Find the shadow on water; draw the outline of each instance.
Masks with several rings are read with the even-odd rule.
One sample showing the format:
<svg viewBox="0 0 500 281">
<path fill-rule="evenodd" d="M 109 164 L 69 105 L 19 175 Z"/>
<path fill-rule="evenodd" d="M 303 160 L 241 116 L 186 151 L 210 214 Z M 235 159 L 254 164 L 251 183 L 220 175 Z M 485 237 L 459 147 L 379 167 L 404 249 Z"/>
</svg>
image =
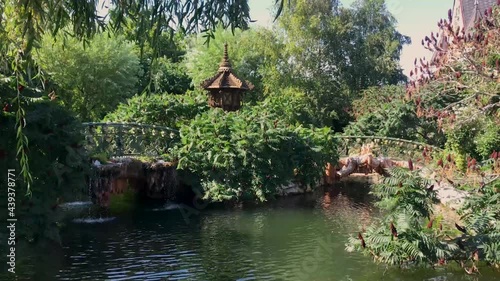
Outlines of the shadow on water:
<svg viewBox="0 0 500 281">
<path fill-rule="evenodd" d="M 424 269 L 402 271 L 395 269 L 386 270 L 373 264 L 369 258 L 345 252 L 344 247 L 348 236 L 377 217 L 377 213 L 372 206 L 368 182 L 343 182 L 312 194 L 280 198 L 260 205 L 244 204 L 235 208 L 210 207 L 186 216 L 186 210 L 173 203 L 162 206 L 150 206 L 119 215 L 112 220 L 104 222 L 70 220 L 62 235 L 63 249 L 46 260 L 36 260 L 21 280 L 242 280 L 341 280 L 415 280 L 445 281 L 472 280 L 461 272 L 439 271 Z M 102 216 L 111 216 L 86 209 L 79 218 Z M 478 280 L 492 280 L 493 273 L 485 272 Z"/>
</svg>

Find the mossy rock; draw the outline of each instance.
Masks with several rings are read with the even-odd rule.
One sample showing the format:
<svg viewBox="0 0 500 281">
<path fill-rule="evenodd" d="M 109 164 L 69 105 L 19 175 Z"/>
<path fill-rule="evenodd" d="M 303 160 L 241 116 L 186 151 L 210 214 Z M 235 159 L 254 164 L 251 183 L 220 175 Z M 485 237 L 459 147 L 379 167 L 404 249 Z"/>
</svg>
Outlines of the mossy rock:
<svg viewBox="0 0 500 281">
<path fill-rule="evenodd" d="M 109 162 L 109 158 L 107 154 L 103 152 L 101 153 L 99 153 L 91 155 L 90 158 L 92 161 L 97 160 L 102 164 L 107 164 Z"/>
<path fill-rule="evenodd" d="M 129 187 L 122 193 L 118 194 L 114 194 L 110 196 L 109 205 L 109 210 L 113 213 L 123 213 L 135 208 L 137 201 L 137 195 L 136 191 Z"/>
</svg>

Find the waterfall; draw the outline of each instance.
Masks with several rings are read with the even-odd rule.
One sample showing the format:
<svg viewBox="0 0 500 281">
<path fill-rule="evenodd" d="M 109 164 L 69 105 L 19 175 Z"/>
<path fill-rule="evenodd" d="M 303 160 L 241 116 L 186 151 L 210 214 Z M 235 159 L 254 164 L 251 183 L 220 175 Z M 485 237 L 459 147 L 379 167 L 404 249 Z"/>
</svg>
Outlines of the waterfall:
<svg viewBox="0 0 500 281">
<path fill-rule="evenodd" d="M 128 191 L 132 191 L 138 196 L 149 199 L 171 200 L 175 200 L 176 196 L 179 191 L 179 181 L 175 164 L 163 161 L 149 162 L 145 162 L 132 158 L 119 158 L 114 162 L 105 164 L 93 163 L 94 174 L 89 179 L 89 191 L 91 200 L 96 204 L 103 207 L 108 207 L 113 196 L 123 194 Z"/>
</svg>

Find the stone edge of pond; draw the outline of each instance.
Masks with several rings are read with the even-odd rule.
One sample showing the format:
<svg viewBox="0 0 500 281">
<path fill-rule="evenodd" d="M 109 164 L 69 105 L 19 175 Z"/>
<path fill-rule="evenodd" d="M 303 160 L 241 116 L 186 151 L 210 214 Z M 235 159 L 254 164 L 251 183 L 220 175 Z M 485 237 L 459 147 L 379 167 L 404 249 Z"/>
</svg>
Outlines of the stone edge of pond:
<svg viewBox="0 0 500 281">
<path fill-rule="evenodd" d="M 122 193 L 128 185 L 146 185 L 145 190 L 141 190 L 149 197 L 153 199 L 163 199 L 170 200 L 175 198 L 175 194 L 179 189 L 179 180 L 176 168 L 176 163 L 163 161 L 164 160 L 145 161 L 131 157 L 112 158 L 110 163 L 102 164 L 94 160 L 93 166 L 97 171 L 97 177 L 90 182 L 90 192 L 92 196 L 92 201 L 101 205 L 106 206 L 106 202 L 110 194 Z M 429 168 L 421 167 L 421 175 L 431 180 L 440 203 L 452 210 L 456 210 L 460 208 L 469 194 L 468 192 L 455 188 L 452 184 L 444 180 L 440 181 L 436 180 L 436 173 Z M 313 192 L 312 186 L 301 186 L 300 184 L 292 182 L 277 189 L 276 196 L 290 196 L 303 194 Z M 361 182 L 371 184 L 375 184 L 381 182 L 382 176 L 376 173 L 353 173 L 348 177 L 341 179 L 340 182 Z M 320 186 L 324 185 L 324 179 L 317 184 Z"/>
<path fill-rule="evenodd" d="M 102 164 L 97 160 L 92 163 L 95 173 L 89 180 L 89 191 L 92 202 L 104 207 L 109 207 L 110 196 L 122 194 L 131 190 L 142 195 L 147 198 L 152 199 L 173 199 L 178 191 L 180 185 L 176 169 L 176 163 L 163 161 L 164 160 L 145 161 L 131 157 L 122 157 L 111 159 L 109 163 Z"/>
</svg>

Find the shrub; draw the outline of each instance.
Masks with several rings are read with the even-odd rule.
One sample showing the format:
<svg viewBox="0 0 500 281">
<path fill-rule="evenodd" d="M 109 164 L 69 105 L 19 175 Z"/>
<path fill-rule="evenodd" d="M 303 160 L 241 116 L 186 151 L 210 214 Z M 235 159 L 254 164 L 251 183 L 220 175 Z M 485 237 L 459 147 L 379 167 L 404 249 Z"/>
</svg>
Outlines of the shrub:
<svg viewBox="0 0 500 281">
<path fill-rule="evenodd" d="M 479 160 L 484 160 L 488 159 L 493 151 L 497 150 L 500 146 L 500 128 L 493 118 L 485 116 L 484 117 L 466 121 L 464 121 L 449 129 L 446 135 L 447 137 L 446 147 L 454 154 L 457 165 L 461 170 L 465 170 L 467 167 L 467 156 Z"/>
<path fill-rule="evenodd" d="M 125 103 L 120 104 L 115 111 L 107 115 L 104 119 L 105 122 L 131 122 L 170 127 L 176 129 L 183 125 L 188 123 L 198 114 L 207 110 L 208 108 L 205 96 L 195 92 L 189 92 L 183 95 L 160 94 L 150 95 L 144 94 L 132 97 Z"/>
<path fill-rule="evenodd" d="M 171 59 L 167 59 L 162 57 L 154 61 L 151 67 L 151 78 L 152 86 L 149 90 L 155 93 L 160 93 L 183 94 L 192 89 L 191 82 L 191 78 L 186 74 L 186 70 L 183 64 L 177 63 L 173 63 Z"/>
<path fill-rule="evenodd" d="M 497 179 L 484 185 L 480 188 L 480 192 L 473 195 L 467 200 L 459 212 L 462 216 L 462 219 L 465 223 L 466 234 L 463 238 L 464 249 L 461 255 L 464 259 L 467 259 L 477 252 L 477 258 L 483 260 L 492 265 L 500 265 L 500 226 L 499 222 L 500 218 L 500 180 Z"/>
<path fill-rule="evenodd" d="M 172 153 L 179 159 L 178 168 L 188 170 L 199 176 L 201 186 L 207 199 L 215 201 L 249 198 L 256 198 L 263 201 L 277 193 L 277 188 L 296 180 L 304 185 L 317 183 L 322 175 L 326 162 L 337 162 L 336 144 L 329 128 L 317 129 L 291 126 L 281 121 L 278 115 L 261 111 L 256 107 L 237 112 L 226 113 L 218 108 L 197 116 L 190 124 L 181 127 L 181 145 Z"/>
<path fill-rule="evenodd" d="M 465 223 L 462 227 L 455 222 L 455 228 L 451 229 L 442 226 L 439 221 L 441 216 L 433 213 L 433 205 L 436 201 L 436 194 L 429 181 L 420 176 L 421 171 L 410 171 L 404 168 L 395 168 L 390 172 L 391 177 L 385 178 L 383 182 L 374 186 L 372 193 L 381 200 L 375 204 L 387 213 L 382 218 L 358 234 L 357 237 L 351 236 L 345 250 L 352 251 L 356 250 L 373 257 L 376 262 L 391 265 L 405 266 L 416 265 L 445 265 L 450 261 L 456 261 L 469 272 L 476 272 L 480 261 L 485 261 L 491 265 L 496 266 L 500 265 L 500 226 L 498 222 L 500 215 L 500 180 L 495 178 L 481 185 L 477 193 L 467 198 L 459 212 L 462 216 L 461 220 Z"/>
<path fill-rule="evenodd" d="M 359 233 L 357 237 L 351 236 L 345 250 L 352 251 L 357 250 L 373 257 L 376 262 L 391 265 L 405 266 L 422 264 L 433 265 L 443 261 L 452 255 L 458 248 L 456 244 L 444 241 L 445 234 L 434 220 L 432 206 L 436 201 L 436 191 L 427 188 L 431 182 L 419 176 L 420 171 L 411 171 L 405 168 L 396 168 L 390 171 L 391 177 L 385 178 L 383 182 L 374 186 L 372 193 L 381 200 L 375 204 L 387 213 L 384 217 L 371 225 L 364 231 Z"/>
<path fill-rule="evenodd" d="M 324 116 L 318 116 L 320 113 L 313 110 L 311 106 L 312 102 L 305 93 L 295 88 L 290 87 L 268 94 L 264 100 L 258 104 L 254 110 L 257 110 L 269 112 L 279 116 L 281 122 L 288 124 L 317 125 L 321 122 L 318 121 Z"/>
<path fill-rule="evenodd" d="M 476 152 L 481 156 L 483 160 L 489 157 L 493 151 L 500 149 L 500 126 L 491 119 L 487 119 L 485 123 L 481 130 L 478 134 L 475 139 L 476 147 Z"/>
</svg>

